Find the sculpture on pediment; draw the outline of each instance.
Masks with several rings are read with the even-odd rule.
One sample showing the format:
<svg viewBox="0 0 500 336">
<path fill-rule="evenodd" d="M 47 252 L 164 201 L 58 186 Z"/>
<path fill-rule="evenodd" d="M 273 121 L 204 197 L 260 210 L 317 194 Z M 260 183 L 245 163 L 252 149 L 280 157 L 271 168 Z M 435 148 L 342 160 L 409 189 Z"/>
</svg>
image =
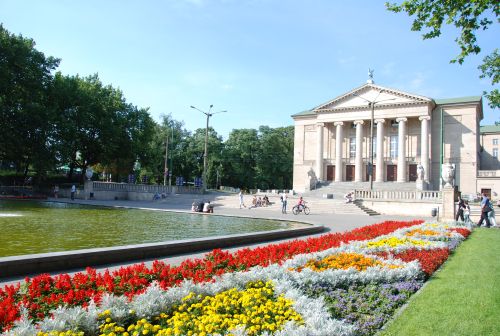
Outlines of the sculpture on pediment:
<svg viewBox="0 0 500 336">
<path fill-rule="evenodd" d="M 374 70 L 372 69 L 368 69 L 368 78 L 367 83 L 372 84 L 374 83 L 373 77 L 374 75 Z"/>
</svg>

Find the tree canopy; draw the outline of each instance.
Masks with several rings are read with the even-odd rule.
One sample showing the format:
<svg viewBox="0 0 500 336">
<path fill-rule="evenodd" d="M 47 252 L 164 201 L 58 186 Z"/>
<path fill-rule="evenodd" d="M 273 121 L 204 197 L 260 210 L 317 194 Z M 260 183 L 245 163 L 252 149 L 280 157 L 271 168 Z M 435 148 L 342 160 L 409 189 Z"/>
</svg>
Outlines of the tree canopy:
<svg viewBox="0 0 500 336">
<path fill-rule="evenodd" d="M 186 182 L 202 176 L 206 129 L 201 128 L 191 132 L 185 129 L 183 122 L 176 121 L 169 115 L 163 115 L 159 124 L 151 118 L 147 108 L 140 108 L 126 101 L 122 91 L 110 85 L 103 84 L 96 73 L 88 76 L 66 75 L 56 71 L 59 63 L 57 58 L 46 56 L 36 49 L 34 40 L 11 34 L 0 25 L 0 166 L 14 167 L 26 176 L 33 171 L 40 181 L 63 165 L 69 167 L 68 178 L 71 179 L 75 171 L 81 171 L 81 179 L 87 167 L 93 167 L 97 173 L 105 173 L 108 181 L 110 173 L 117 182 L 127 181 L 130 173 L 140 171 L 136 181 L 163 183 L 164 179 L 165 152 L 168 143 L 168 166 L 174 182 L 176 177 L 183 177 Z M 222 185 L 249 188 L 291 188 L 293 141 L 293 127 L 273 128 L 263 126 L 258 129 L 234 129 L 225 143 L 213 128 L 208 128 L 208 161 L 206 186 L 211 187 Z"/>
<path fill-rule="evenodd" d="M 424 39 L 431 39 L 440 36 L 443 24 L 452 24 L 461 32 L 455 40 L 460 48 L 460 53 L 450 62 L 462 64 L 467 56 L 480 53 L 481 49 L 476 36 L 479 32 L 487 29 L 495 23 L 500 23 L 500 2 L 497 0 L 476 0 L 472 1 L 468 0 L 441 1 L 429 0 L 405 0 L 401 4 L 391 3 L 386 3 L 386 7 L 391 11 L 398 13 L 405 12 L 409 15 L 415 17 L 410 30 L 417 31 L 424 31 L 423 36 Z M 492 79 L 492 85 L 498 84 L 498 71 L 500 62 L 497 48 L 493 52 L 484 58 L 483 63 L 479 68 L 482 72 L 481 78 L 487 77 Z M 496 108 L 500 107 L 500 95 L 498 89 L 494 89 L 485 95 L 489 100 L 489 104 L 492 108 Z"/>
</svg>

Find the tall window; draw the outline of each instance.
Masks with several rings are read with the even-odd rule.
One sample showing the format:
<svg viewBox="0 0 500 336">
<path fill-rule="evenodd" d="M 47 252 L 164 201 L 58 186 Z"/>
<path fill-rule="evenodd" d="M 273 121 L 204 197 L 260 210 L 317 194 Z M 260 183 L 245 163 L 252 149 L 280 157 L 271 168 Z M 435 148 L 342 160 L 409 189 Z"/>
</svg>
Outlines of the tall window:
<svg viewBox="0 0 500 336">
<path fill-rule="evenodd" d="M 494 145 L 498 145 L 498 139 L 496 138 L 494 139 L 492 139 L 492 144 Z"/>
<path fill-rule="evenodd" d="M 498 158 L 498 148 L 494 148 L 493 151 L 493 157 Z"/>
<path fill-rule="evenodd" d="M 355 137 L 351 137 L 349 141 L 349 157 L 351 157 L 351 158 L 356 156 L 356 139 Z"/>
<path fill-rule="evenodd" d="M 397 158 L 398 154 L 398 136 L 394 135 L 390 137 L 390 156 L 392 159 Z"/>
</svg>

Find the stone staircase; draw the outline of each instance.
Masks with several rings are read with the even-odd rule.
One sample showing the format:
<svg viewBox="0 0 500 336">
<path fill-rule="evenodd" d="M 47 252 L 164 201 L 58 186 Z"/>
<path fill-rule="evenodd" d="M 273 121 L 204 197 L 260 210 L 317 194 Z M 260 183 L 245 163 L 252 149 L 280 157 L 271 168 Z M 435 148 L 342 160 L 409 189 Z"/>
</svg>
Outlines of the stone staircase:
<svg viewBox="0 0 500 336">
<path fill-rule="evenodd" d="M 305 195 L 301 195 L 289 196 L 287 210 L 291 212 L 292 207 L 297 204 L 300 196 L 304 197 L 307 206 L 311 209 L 311 213 L 348 215 L 360 215 L 364 216 L 377 214 L 367 208 L 362 208 L 358 205 L 354 203 L 346 204 L 344 198 L 339 198 L 329 199 L 312 195 Z M 220 195 L 213 199 L 214 204 L 229 208 L 239 208 L 239 200 L 237 194 L 231 194 L 227 195 Z M 281 212 L 281 203 L 279 195 L 275 194 L 266 194 L 271 202 L 270 206 L 257 208 L 258 211 Z M 244 202 L 247 207 L 251 206 L 253 195 L 244 195 Z M 265 193 L 257 194 L 257 195 L 262 197 Z"/>
<path fill-rule="evenodd" d="M 374 216 L 379 215 L 381 214 L 367 207 L 362 204 L 362 201 L 356 200 L 355 199 L 354 204 L 357 206 L 367 214 L 370 216 Z"/>
</svg>

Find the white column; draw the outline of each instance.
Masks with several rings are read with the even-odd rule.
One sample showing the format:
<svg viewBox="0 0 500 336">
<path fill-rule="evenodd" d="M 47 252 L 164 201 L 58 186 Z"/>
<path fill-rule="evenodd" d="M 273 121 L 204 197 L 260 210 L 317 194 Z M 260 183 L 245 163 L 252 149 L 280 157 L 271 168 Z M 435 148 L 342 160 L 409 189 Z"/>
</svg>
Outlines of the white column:
<svg viewBox="0 0 500 336">
<path fill-rule="evenodd" d="M 343 122 L 335 122 L 334 124 L 336 127 L 336 151 L 335 172 L 335 181 L 338 182 L 342 181 L 343 164 L 342 160 L 343 152 L 342 154 L 343 142 Z"/>
<path fill-rule="evenodd" d="M 383 151 L 384 141 L 384 127 L 385 119 L 378 119 L 374 121 L 377 125 L 377 131 L 376 164 L 376 175 L 375 182 L 384 182 L 384 155 Z"/>
<path fill-rule="evenodd" d="M 398 128 L 398 154 L 397 177 L 397 182 L 407 182 L 406 175 L 406 124 L 407 118 L 398 118 L 395 120 L 399 123 Z"/>
<path fill-rule="evenodd" d="M 316 176 L 318 180 L 323 180 L 323 128 L 324 124 L 322 123 L 318 123 L 316 124 L 317 132 L 317 148 L 316 169 Z"/>
<path fill-rule="evenodd" d="M 429 183 L 429 128 L 429 124 L 430 116 L 423 116 L 418 118 L 421 122 L 421 150 L 420 161 L 424 169 L 424 181 Z"/>
<path fill-rule="evenodd" d="M 364 121 L 362 120 L 358 120 L 353 123 L 356 125 L 356 141 L 355 164 L 355 177 L 354 181 L 356 182 L 360 182 L 363 180 L 362 177 L 363 166 L 362 155 L 362 145 L 363 127 Z"/>
</svg>

